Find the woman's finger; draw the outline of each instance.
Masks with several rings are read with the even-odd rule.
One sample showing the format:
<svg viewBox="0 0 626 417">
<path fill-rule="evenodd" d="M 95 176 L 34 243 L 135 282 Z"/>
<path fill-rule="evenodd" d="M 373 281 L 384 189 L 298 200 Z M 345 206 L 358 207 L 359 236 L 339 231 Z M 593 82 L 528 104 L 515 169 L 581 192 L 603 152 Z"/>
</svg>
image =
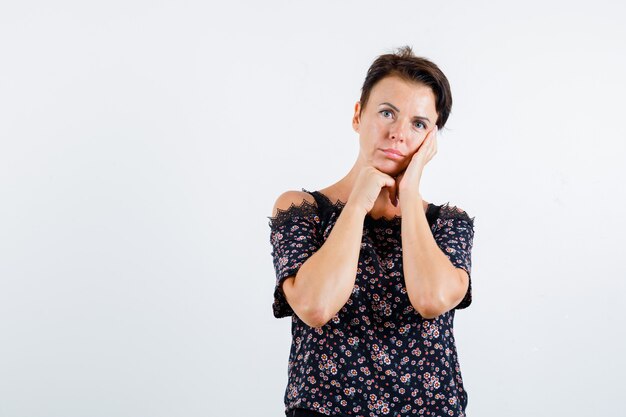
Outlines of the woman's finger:
<svg viewBox="0 0 626 417">
<path fill-rule="evenodd" d="M 384 181 L 384 187 L 386 187 L 387 188 L 390 201 L 394 206 L 397 206 L 397 188 L 396 183 L 397 185 L 396 179 L 386 174 L 382 174 L 385 176 Z"/>
</svg>

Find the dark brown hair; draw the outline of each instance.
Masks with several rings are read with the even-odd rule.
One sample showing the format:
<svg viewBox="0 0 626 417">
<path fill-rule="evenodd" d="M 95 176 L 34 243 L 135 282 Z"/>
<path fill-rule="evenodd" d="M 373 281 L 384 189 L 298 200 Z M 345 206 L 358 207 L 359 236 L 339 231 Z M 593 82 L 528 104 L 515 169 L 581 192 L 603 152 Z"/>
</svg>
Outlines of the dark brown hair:
<svg viewBox="0 0 626 417">
<path fill-rule="evenodd" d="M 443 128 L 451 111 L 452 101 L 450 86 L 448 80 L 437 65 L 425 58 L 415 56 L 410 46 L 404 46 L 391 53 L 378 56 L 369 68 L 361 90 L 360 104 L 361 102 L 360 114 L 366 106 L 373 86 L 385 77 L 395 75 L 407 81 L 423 84 L 431 88 L 436 98 L 437 124 L 439 131 Z"/>
</svg>

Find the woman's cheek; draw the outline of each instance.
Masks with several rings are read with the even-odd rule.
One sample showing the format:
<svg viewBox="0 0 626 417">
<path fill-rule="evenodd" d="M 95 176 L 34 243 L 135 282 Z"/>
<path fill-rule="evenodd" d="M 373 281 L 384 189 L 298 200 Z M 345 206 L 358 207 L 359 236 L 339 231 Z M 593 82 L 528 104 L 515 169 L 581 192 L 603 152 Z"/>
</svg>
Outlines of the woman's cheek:
<svg viewBox="0 0 626 417">
<path fill-rule="evenodd" d="M 412 156 L 418 151 L 423 143 L 425 138 L 422 137 L 418 142 L 416 147 L 412 150 L 411 155 Z"/>
<path fill-rule="evenodd" d="M 422 135 L 421 135 L 418 148 L 416 149 L 419 149 L 422 145 L 424 142 L 426 138 L 426 134 Z"/>
</svg>

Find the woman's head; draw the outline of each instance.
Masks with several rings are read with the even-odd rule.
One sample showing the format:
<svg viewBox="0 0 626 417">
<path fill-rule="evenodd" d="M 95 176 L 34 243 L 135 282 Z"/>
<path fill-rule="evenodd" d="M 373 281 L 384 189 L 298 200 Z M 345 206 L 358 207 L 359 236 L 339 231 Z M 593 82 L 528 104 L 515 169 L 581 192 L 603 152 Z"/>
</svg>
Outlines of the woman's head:
<svg viewBox="0 0 626 417">
<path fill-rule="evenodd" d="M 360 148 L 359 163 L 372 166 L 390 175 L 396 175 L 406 169 L 412 158 L 428 135 L 437 126 L 440 130 L 444 125 L 450 112 L 451 98 L 448 81 L 439 68 L 426 59 L 415 57 L 408 46 L 393 54 L 382 55 L 376 59 L 368 71 L 362 91 L 361 100 L 356 101 L 352 123 L 354 130 L 359 133 Z"/>
<path fill-rule="evenodd" d="M 451 111 L 452 101 L 450 86 L 446 77 L 437 65 L 427 59 L 415 56 L 409 46 L 404 46 L 394 53 L 381 55 L 373 62 L 368 71 L 361 90 L 360 106 L 360 114 L 368 104 L 372 89 L 377 83 L 388 76 L 396 76 L 406 81 L 427 86 L 431 89 L 435 97 L 435 108 L 438 116 L 436 123 L 439 130 L 443 128 Z"/>
</svg>

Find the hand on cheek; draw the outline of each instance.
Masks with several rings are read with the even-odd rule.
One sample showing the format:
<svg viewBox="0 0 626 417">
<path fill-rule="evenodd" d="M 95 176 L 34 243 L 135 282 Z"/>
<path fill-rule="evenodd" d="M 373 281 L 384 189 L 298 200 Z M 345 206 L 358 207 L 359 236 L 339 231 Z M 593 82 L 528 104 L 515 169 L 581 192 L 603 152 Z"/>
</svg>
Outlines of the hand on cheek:
<svg viewBox="0 0 626 417">
<path fill-rule="evenodd" d="M 428 134 L 416 151 L 411 157 L 410 163 L 404 171 L 396 177 L 396 186 L 398 198 L 400 198 L 401 191 L 413 190 L 419 194 L 419 187 L 424 166 L 433 158 L 437 151 L 437 135 L 438 129 L 436 125 Z"/>
</svg>

